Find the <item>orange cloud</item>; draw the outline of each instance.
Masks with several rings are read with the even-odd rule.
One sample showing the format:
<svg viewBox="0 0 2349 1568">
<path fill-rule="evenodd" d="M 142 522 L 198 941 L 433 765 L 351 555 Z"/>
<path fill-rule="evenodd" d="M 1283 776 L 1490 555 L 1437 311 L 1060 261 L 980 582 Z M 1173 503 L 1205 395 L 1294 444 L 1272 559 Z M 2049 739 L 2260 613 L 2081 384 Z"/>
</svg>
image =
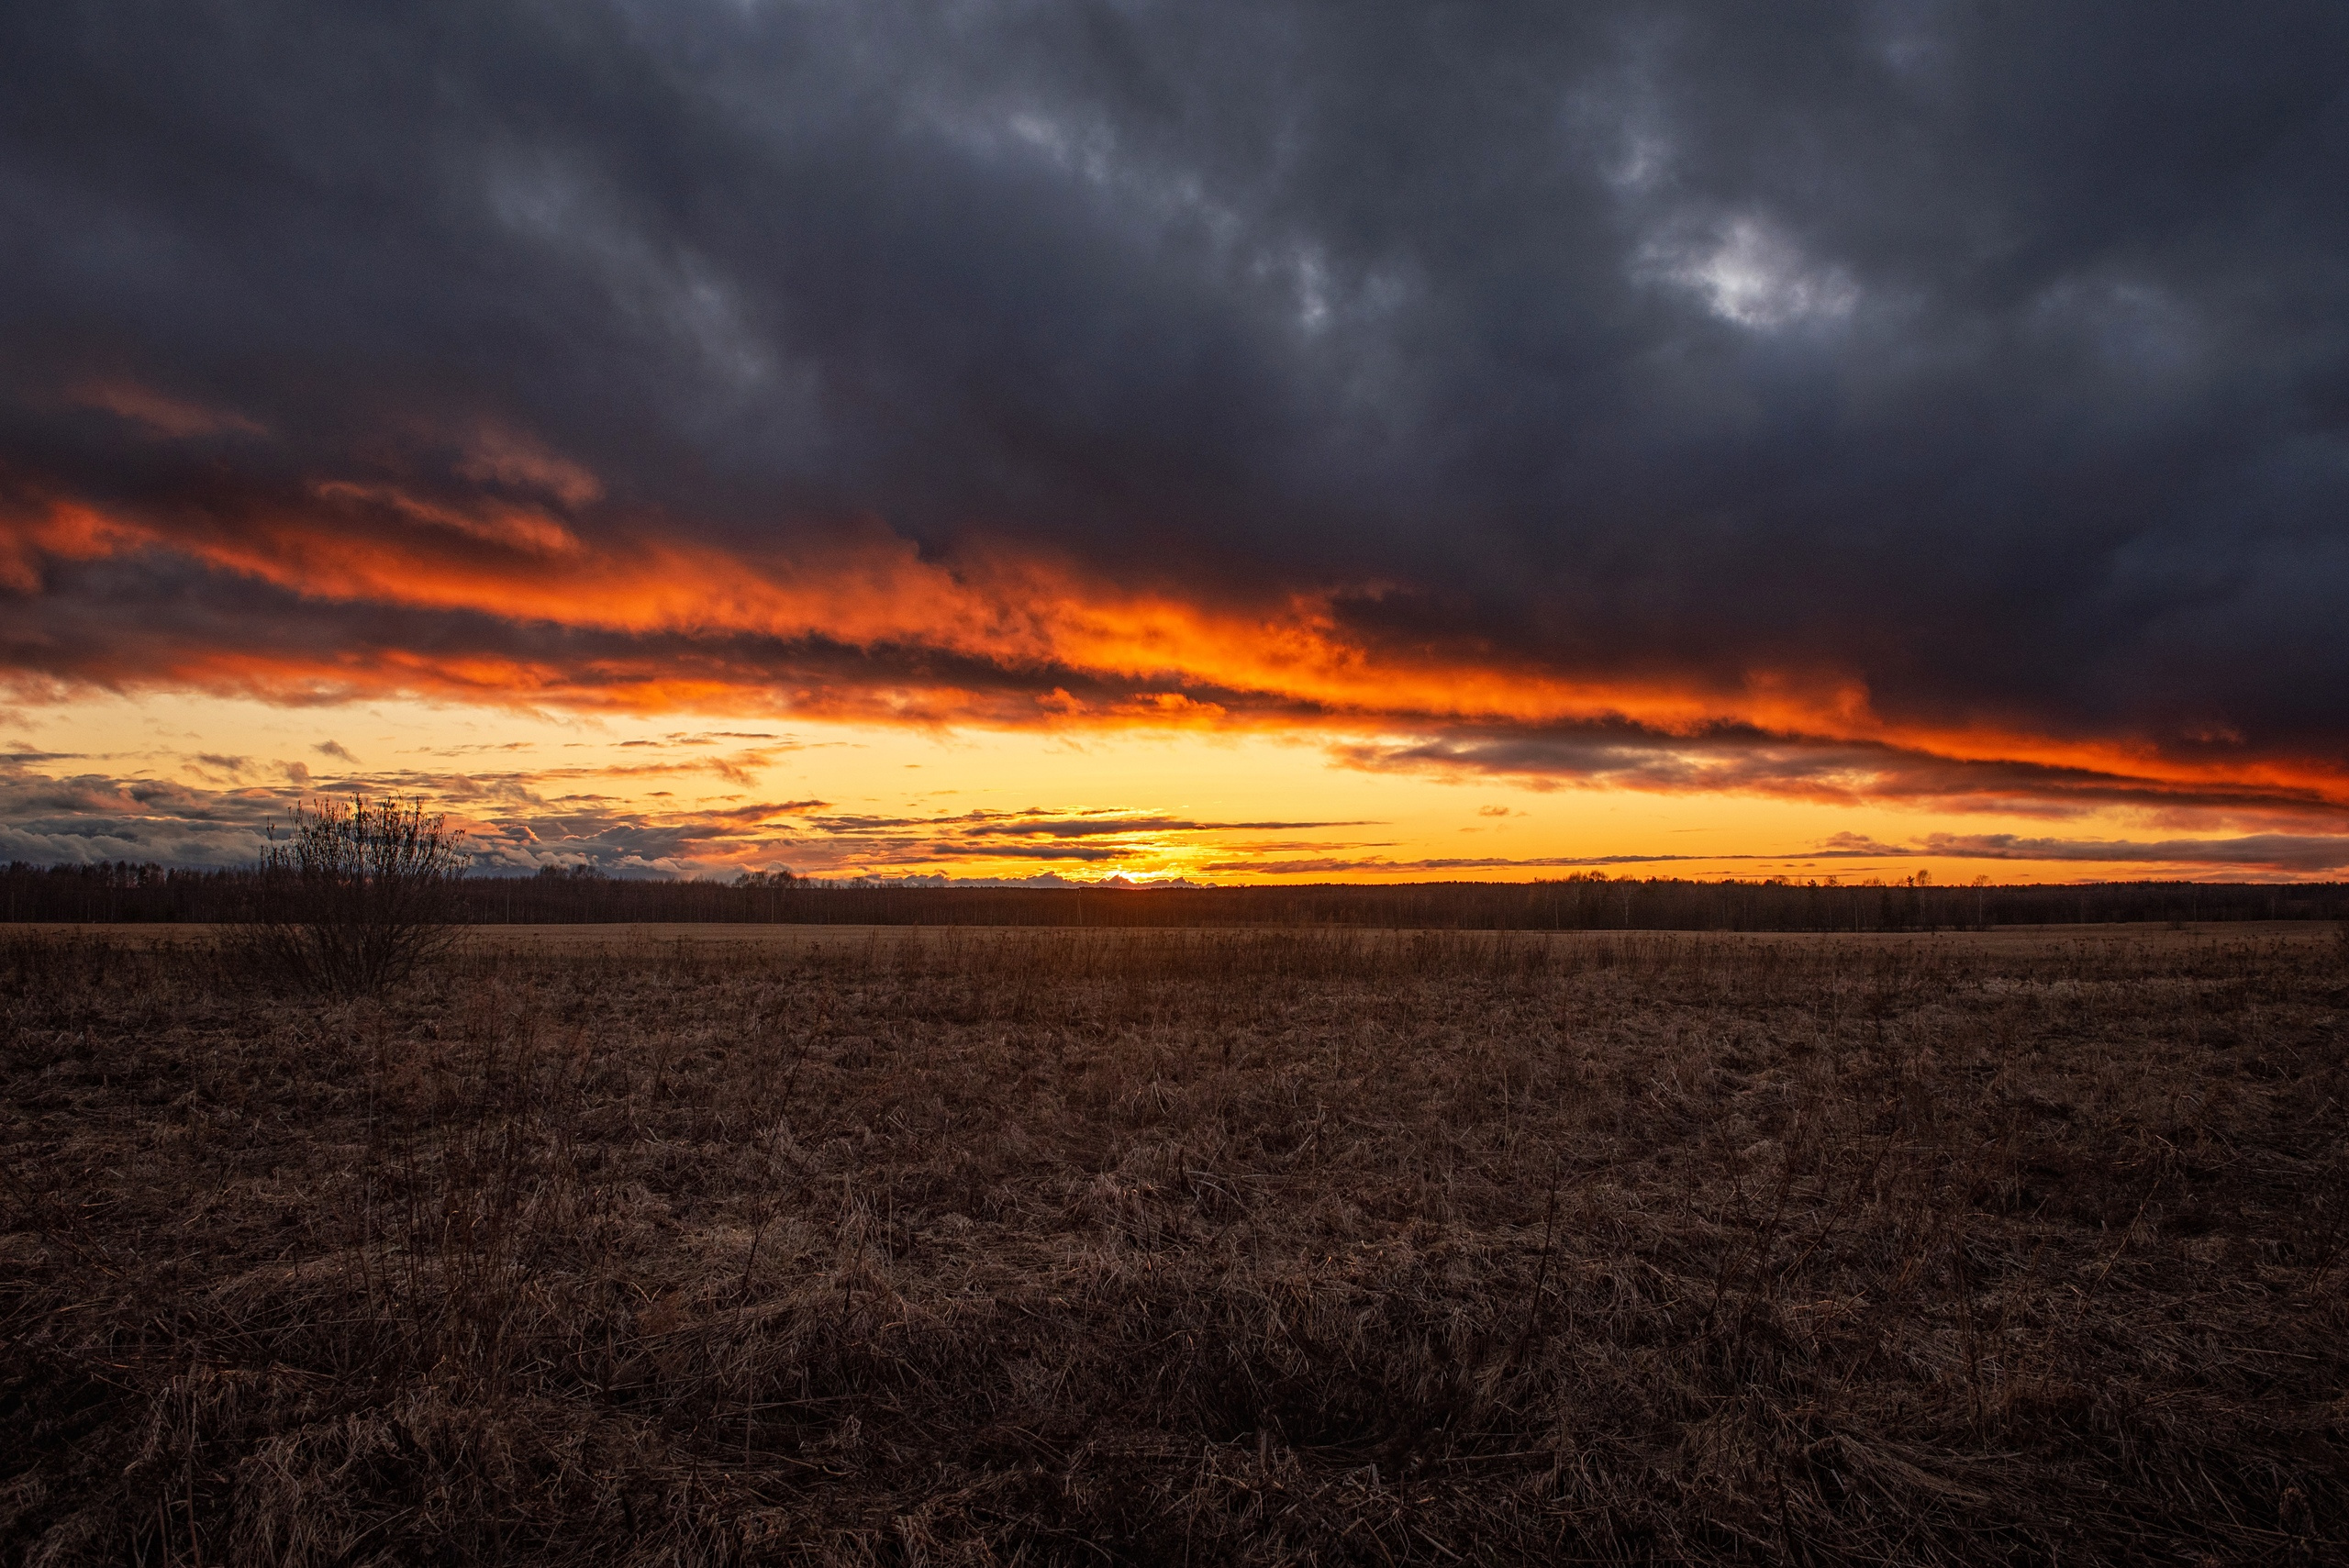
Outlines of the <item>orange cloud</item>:
<svg viewBox="0 0 2349 1568">
<path fill-rule="evenodd" d="M 155 542 L 152 531 L 138 524 L 117 522 L 85 506 L 59 502 L 18 515 L 0 515 L 0 586 L 27 595 L 39 592 L 43 584 L 41 567 L 45 560 L 92 561 L 147 547 Z"/>
<path fill-rule="evenodd" d="M 151 522 L 112 517 L 64 502 L 10 523 L 8 537 L 20 552 L 90 557 L 143 548 L 169 550 L 317 599 L 451 610 L 630 634 L 751 635 L 857 647 L 914 646 L 996 664 L 1040 670 L 1060 666 L 1147 684 L 1252 693 L 1347 715 L 1394 713 L 1538 722 L 1619 716 L 1672 732 L 1730 718 L 1775 729 L 1845 728 L 1866 717 L 1865 692 L 1850 680 L 1806 681 L 1777 672 L 1758 673 L 1735 690 L 1705 690 L 1663 682 L 1575 679 L 1530 669 L 1385 658 L 1341 628 L 1330 595 L 1293 595 L 1246 610 L 1226 609 L 1085 579 L 1070 567 L 1031 557 L 980 553 L 952 564 L 923 560 L 911 542 L 878 532 L 762 559 L 674 542 L 627 538 L 588 548 L 545 513 L 499 505 L 459 508 L 383 484 L 319 484 L 317 511 L 240 517 L 231 528 L 206 518 Z M 1220 717 L 1214 705 L 1172 689 L 1151 695 L 1143 708 L 1173 720 Z"/>
<path fill-rule="evenodd" d="M 979 549 L 942 562 L 876 527 L 766 552 L 734 552 L 639 532 L 586 538 L 535 503 L 426 496 L 389 483 L 315 484 L 308 502 L 132 516 L 52 499 L 0 517 L 0 584 L 37 594 L 44 563 L 155 553 L 271 585 L 310 604 L 462 614 L 574 635 L 571 645 L 540 652 L 429 643 L 295 651 L 186 645 L 155 663 L 104 670 L 111 683 L 230 687 L 300 701 L 397 690 L 482 701 L 664 710 L 785 706 L 802 715 L 902 721 L 1210 728 L 1278 723 L 1351 730 L 1624 725 L 1666 751 L 1675 739 L 1719 747 L 1725 730 L 1762 740 L 1867 747 L 1835 776 L 1809 761 L 1782 773 L 1706 764 L 1609 776 L 1632 787 L 1762 789 L 1829 797 L 1874 793 L 1872 779 L 1923 760 L 2003 768 L 2014 791 L 2063 793 L 2081 781 L 2024 776 L 2032 768 L 2118 782 L 2143 795 L 2209 793 L 2318 808 L 2349 805 L 2349 779 L 2321 759 L 2177 757 L 2129 737 L 2078 739 L 1887 721 L 1857 679 L 1831 671 L 1755 669 L 1737 677 L 1579 675 L 1479 650 L 1390 649 L 1349 626 L 1338 593 L 1292 593 L 1227 605 L 1108 582 L 1038 554 Z M 518 442 L 484 448 L 484 473 L 568 504 L 601 494 L 587 472 Z M 1406 763 L 1531 772 L 1428 753 Z"/>
</svg>

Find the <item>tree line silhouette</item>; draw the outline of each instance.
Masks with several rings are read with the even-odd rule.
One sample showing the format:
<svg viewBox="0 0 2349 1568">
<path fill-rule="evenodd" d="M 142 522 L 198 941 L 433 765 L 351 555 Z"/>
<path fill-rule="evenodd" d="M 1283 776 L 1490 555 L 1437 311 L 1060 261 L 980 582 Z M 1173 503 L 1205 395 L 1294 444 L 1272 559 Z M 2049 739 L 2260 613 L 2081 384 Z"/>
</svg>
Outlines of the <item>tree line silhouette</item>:
<svg viewBox="0 0 2349 1568">
<path fill-rule="evenodd" d="M 1842 884 L 1581 876 L 1542 882 L 1154 888 L 1148 885 L 1040 888 L 833 884 L 772 872 L 719 879 L 608 877 L 589 870 L 549 868 L 530 876 L 468 874 L 451 884 L 451 917 L 465 925 L 643 922 L 1099 927 L 1333 927 L 1482 929 L 1900 930 L 2074 923 L 2349 919 L 2349 883 L 2265 884 L 2146 881 L 2023 885 Z M 259 870 L 178 868 L 122 862 L 91 864 L 9 863 L 0 873 L 0 917 L 9 922 L 211 922 L 241 919 L 267 892 Z"/>
</svg>

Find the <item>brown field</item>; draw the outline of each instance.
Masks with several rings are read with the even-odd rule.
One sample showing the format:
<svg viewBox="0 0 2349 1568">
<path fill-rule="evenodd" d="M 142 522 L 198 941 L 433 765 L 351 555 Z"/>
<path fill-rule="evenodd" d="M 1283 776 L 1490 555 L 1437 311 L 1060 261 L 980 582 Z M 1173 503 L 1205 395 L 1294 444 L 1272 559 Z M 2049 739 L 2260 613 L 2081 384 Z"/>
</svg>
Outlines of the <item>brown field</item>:
<svg viewBox="0 0 2349 1568">
<path fill-rule="evenodd" d="M 2349 1555 L 2349 942 L 2307 924 L 1841 937 L 641 928 L 489 929 L 381 1004 L 272 995 L 201 932 L 22 931 L 1 943 L 0 1562 L 1258 1562 L 2316 1563 Z"/>
</svg>

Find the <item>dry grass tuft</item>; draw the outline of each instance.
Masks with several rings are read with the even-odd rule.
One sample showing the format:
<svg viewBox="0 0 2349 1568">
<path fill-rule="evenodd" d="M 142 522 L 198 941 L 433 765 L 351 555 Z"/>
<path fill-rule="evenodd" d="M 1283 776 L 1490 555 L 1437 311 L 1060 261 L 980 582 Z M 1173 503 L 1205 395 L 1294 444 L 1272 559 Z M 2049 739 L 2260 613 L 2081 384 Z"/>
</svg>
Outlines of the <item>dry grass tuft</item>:
<svg viewBox="0 0 2349 1568">
<path fill-rule="evenodd" d="M 50 938 L 0 950 L 6 1235 L 0 1237 L 0 1545 L 11 1562 L 2316 1562 L 2349 1551 L 2349 1184 L 2341 946 L 2319 929 L 2287 938 L 2060 940 L 906 933 L 869 940 L 557 949 L 476 942 L 383 1004 L 251 996 L 201 950 Z"/>
</svg>

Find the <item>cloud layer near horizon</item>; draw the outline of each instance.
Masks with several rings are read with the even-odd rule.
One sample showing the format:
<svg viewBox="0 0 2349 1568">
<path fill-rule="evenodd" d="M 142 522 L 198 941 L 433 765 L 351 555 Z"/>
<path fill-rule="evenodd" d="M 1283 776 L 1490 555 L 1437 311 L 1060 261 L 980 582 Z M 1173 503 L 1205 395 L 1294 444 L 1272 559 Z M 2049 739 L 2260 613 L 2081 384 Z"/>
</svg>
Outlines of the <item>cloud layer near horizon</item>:
<svg viewBox="0 0 2349 1568">
<path fill-rule="evenodd" d="M 2349 806 L 2349 18 L 2336 6 L 1832 5 L 1771 7 L 686 4 L 18 6 L 0 27 L 0 664 L 22 701 L 96 686 L 258 692 L 281 702 L 403 693 L 500 704 L 756 711 L 925 724 L 1322 727 L 1355 765 L 1664 790 L 1717 789 L 2056 813 L 2101 805 L 2229 813 L 2287 838 Z"/>
<path fill-rule="evenodd" d="M 1169 850 L 1188 855 L 1208 874 L 1325 880 L 1406 875 L 1453 880 L 1491 873 L 1764 874 L 1799 861 L 1828 875 L 1848 862 L 1882 865 L 1924 861 L 2088 867 L 2121 875 L 2321 877 L 2349 873 L 2349 833 L 2259 833 L 2205 839 L 2133 840 L 1931 832 L 1897 843 L 1843 832 L 1781 853 L 1646 853 L 1418 856 L 1398 852 L 1375 822 L 1204 820 L 1133 810 L 983 809 L 896 815 L 850 810 L 822 800 L 736 800 L 718 806 L 614 795 L 615 770 L 532 769 L 487 773 L 352 771 L 325 781 L 299 768 L 212 757 L 214 785 L 74 770 L 75 757 L 0 757 L 0 863 L 152 862 L 195 866 L 249 865 L 304 801 L 354 790 L 429 800 L 450 811 L 476 873 L 499 875 L 584 865 L 618 875 L 707 875 L 785 868 L 818 876 L 938 874 L 937 867 L 989 862 L 973 881 L 1004 882 L 1003 867 L 1033 862 L 1094 880 Z M 649 764 L 646 771 L 682 773 L 756 765 L 755 753 Z M 1364 830 L 1334 840 L 1295 837 L 1325 829 Z"/>
</svg>

